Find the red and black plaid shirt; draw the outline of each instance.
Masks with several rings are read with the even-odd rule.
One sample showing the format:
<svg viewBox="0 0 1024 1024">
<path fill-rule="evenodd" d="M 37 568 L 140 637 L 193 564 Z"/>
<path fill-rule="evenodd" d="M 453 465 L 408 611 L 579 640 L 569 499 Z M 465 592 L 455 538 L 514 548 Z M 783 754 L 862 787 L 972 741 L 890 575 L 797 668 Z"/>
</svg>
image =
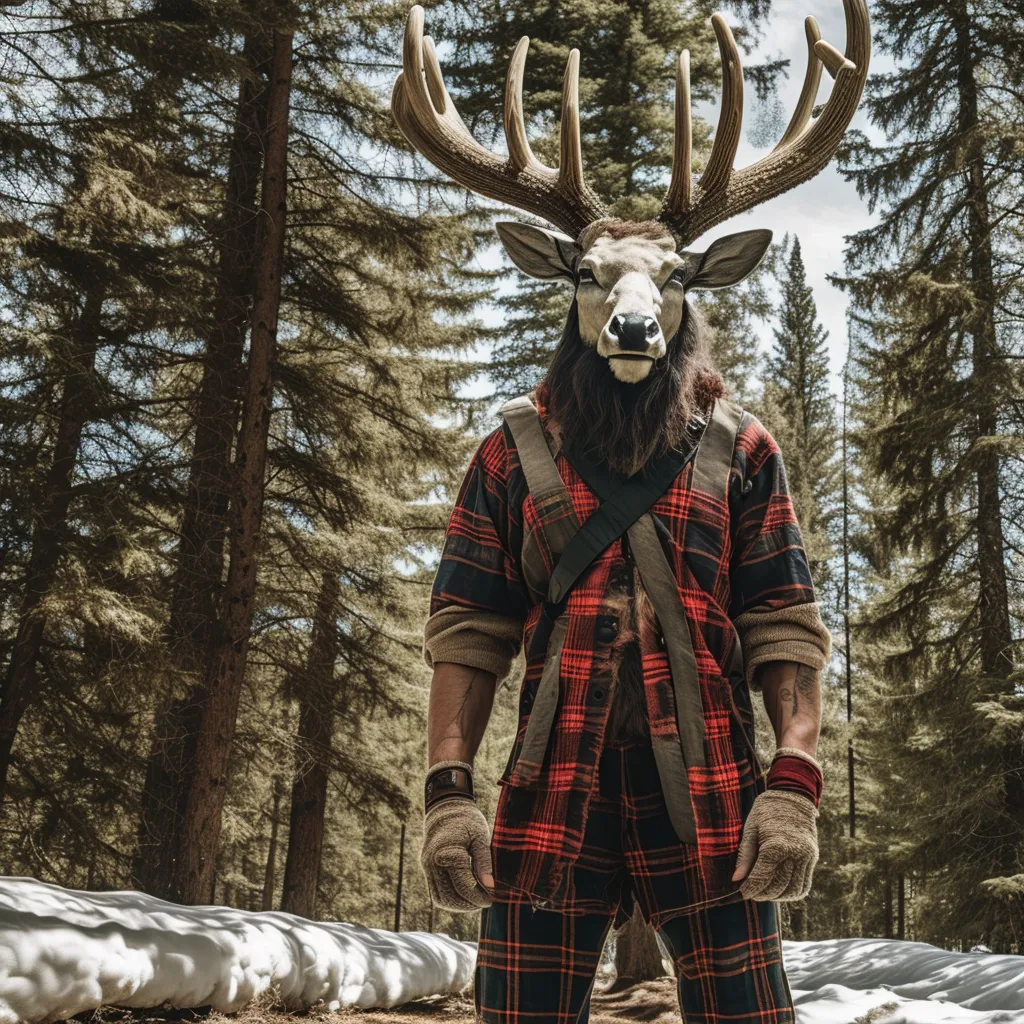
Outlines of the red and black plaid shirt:
<svg viewBox="0 0 1024 1024">
<path fill-rule="evenodd" d="M 710 494 L 691 486 L 692 459 L 651 509 L 666 529 L 659 531 L 685 607 L 697 663 L 704 712 L 706 765 L 687 769 L 697 833 L 697 848 L 690 850 L 705 891 L 694 894 L 695 904 L 735 890 L 731 877 L 745 816 L 760 783 L 743 730 L 752 733 L 752 711 L 735 619 L 744 612 L 775 609 L 815 601 L 808 565 L 789 494 L 782 457 L 771 435 L 755 417 L 742 413 L 726 494 Z M 558 905 L 567 870 L 579 854 L 611 699 L 611 596 L 631 575 L 621 538 L 602 553 L 575 585 L 567 604 L 568 627 L 561 658 L 559 703 L 544 765 L 534 779 L 511 773 L 529 718 L 529 698 L 521 701 L 518 737 L 502 779 L 492 842 L 496 887 L 526 893 L 548 905 Z M 552 566 L 510 431 L 504 425 L 485 437 L 471 460 L 452 512 L 432 593 L 431 614 L 452 606 L 521 620 L 526 651 L 541 610 L 542 594 L 524 580 L 521 556 L 524 543 L 537 545 L 550 573 Z M 651 736 L 678 735 L 669 663 L 654 623 L 639 630 Z M 599 500 L 559 452 L 555 459 L 581 524 L 598 508 Z M 543 655 L 529 660 L 522 685 L 524 695 L 534 692 L 544 663 Z"/>
</svg>

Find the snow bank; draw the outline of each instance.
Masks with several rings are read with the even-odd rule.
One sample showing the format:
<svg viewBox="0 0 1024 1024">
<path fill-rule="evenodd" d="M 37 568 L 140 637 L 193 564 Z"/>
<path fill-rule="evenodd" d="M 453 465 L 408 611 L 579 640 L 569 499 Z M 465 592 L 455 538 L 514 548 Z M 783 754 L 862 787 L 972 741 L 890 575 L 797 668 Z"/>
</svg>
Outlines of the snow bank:
<svg viewBox="0 0 1024 1024">
<path fill-rule="evenodd" d="M 235 1011 L 273 987 L 288 1006 L 306 1007 L 323 1000 L 329 1007 L 387 1007 L 425 996 L 460 991 L 470 983 L 475 957 L 474 945 L 423 932 L 394 933 L 343 923 L 312 922 L 284 913 L 253 913 L 222 907 L 181 907 L 135 892 L 75 892 L 29 879 L 0 877 L 0 1024 L 61 1019 L 103 1005 L 154 1007 L 165 1003 L 181 1008 L 211 1005 L 220 1011 Z M 1024 957 L 951 953 L 926 944 L 872 938 L 784 943 L 784 956 L 801 1024 L 1024 1024 Z"/>
<path fill-rule="evenodd" d="M 287 1006 L 306 1007 L 323 1000 L 330 1008 L 392 1006 L 419 997 L 461 991 L 471 980 L 476 948 L 442 935 L 418 932 L 395 933 L 344 923 L 313 922 L 283 913 L 255 913 L 214 906 L 182 907 L 133 891 L 96 893 L 67 890 L 26 878 L 0 878 L 0 1024 L 59 1019 L 106 1004 L 150 1008 L 166 1003 L 179 1007 L 211 1006 L 220 1011 L 233 1012 L 275 985 Z"/>
<path fill-rule="evenodd" d="M 875 939 L 842 939 L 826 941 L 784 943 L 784 958 L 798 1013 L 799 1024 L 851 1024 L 861 1018 L 875 1024 L 1024 1024 L 1024 957 L 975 953 L 953 953 L 925 943 Z"/>
</svg>

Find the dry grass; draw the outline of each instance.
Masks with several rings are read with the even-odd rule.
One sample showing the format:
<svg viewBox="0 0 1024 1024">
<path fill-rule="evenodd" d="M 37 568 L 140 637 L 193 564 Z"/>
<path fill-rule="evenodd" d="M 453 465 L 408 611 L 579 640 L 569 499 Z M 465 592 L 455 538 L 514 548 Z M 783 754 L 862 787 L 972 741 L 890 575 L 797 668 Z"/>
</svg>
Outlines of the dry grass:
<svg viewBox="0 0 1024 1024">
<path fill-rule="evenodd" d="M 318 1006 L 308 1011 L 290 1013 L 274 1005 L 273 997 L 268 995 L 235 1014 L 227 1015 L 201 1009 L 181 1010 L 167 1008 L 148 1010 L 127 1010 L 108 1007 L 77 1015 L 75 1019 L 83 1024 L 225 1024 L 327 1024 L 342 1017 L 340 1024 L 474 1024 L 474 1009 L 472 999 L 465 996 L 442 997 L 414 1002 L 389 1010 L 346 1010 L 332 1012 Z M 676 1000 L 674 978 L 665 978 L 619 991 L 595 992 L 590 1018 L 591 1024 L 620 1024 L 623 1020 L 662 1024 L 677 1024 L 681 1021 Z"/>
</svg>

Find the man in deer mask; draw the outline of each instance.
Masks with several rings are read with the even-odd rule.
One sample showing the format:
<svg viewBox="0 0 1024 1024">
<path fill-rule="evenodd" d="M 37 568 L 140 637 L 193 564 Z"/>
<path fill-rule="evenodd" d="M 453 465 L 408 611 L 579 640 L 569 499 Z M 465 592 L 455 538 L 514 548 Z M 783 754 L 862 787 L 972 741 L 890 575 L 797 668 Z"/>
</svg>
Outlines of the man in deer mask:
<svg viewBox="0 0 1024 1024">
<path fill-rule="evenodd" d="M 674 172 L 657 222 L 611 219 L 583 178 L 578 119 L 578 51 L 570 55 L 563 95 L 560 167 L 540 165 L 526 141 L 521 102 L 525 39 L 512 57 L 506 106 L 507 158 L 493 155 L 473 140 L 451 104 L 418 6 L 410 14 L 392 108 L 409 141 L 457 182 L 541 216 L 561 230 L 509 222 L 497 226 L 512 261 L 531 277 L 570 280 L 575 293 L 563 336 L 540 387 L 502 407 L 503 423 L 479 444 L 457 496 L 433 588 L 424 655 L 432 667 L 422 860 L 433 901 L 451 910 L 483 909 L 475 984 L 477 1013 L 485 1021 L 585 1022 L 597 964 L 608 930 L 628 919 L 635 905 L 660 934 L 675 961 L 682 1017 L 689 1024 L 792 1024 L 795 1015 L 782 960 L 777 901 L 806 897 L 818 854 L 815 821 L 823 778 L 816 754 L 821 709 L 819 677 L 829 658 L 830 636 L 822 624 L 778 446 L 758 420 L 727 399 L 689 292 L 735 285 L 756 267 L 771 240 L 766 230 L 727 235 L 698 252 L 684 248 L 710 227 L 807 179 L 827 164 L 854 112 L 867 72 L 869 33 L 864 0 L 846 0 L 847 56 L 823 41 L 808 18 L 809 63 L 799 106 L 777 149 L 749 168 L 733 171 L 743 102 L 739 54 L 724 18 L 712 18 L 727 74 L 720 125 L 699 183 L 691 179 L 688 55 L 679 58 Z M 493 829 L 474 803 L 472 762 L 490 715 L 494 693 L 521 649 L 526 653 L 516 738 L 502 776 Z M 762 692 L 778 747 L 766 772 L 754 751 L 751 689 Z M 836 81 L 819 117 L 811 119 L 822 66 Z"/>
</svg>

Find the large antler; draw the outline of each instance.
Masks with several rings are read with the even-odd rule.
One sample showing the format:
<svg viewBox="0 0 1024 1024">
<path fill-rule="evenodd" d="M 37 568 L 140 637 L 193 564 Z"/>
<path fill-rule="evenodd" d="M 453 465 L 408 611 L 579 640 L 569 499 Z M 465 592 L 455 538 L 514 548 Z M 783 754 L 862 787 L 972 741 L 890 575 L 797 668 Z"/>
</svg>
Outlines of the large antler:
<svg viewBox="0 0 1024 1024">
<path fill-rule="evenodd" d="M 813 16 L 804 21 L 809 50 L 808 65 L 797 107 L 781 140 L 768 155 L 741 170 L 732 170 L 741 132 L 743 89 L 739 53 L 729 27 L 720 14 L 711 19 L 718 40 L 723 68 L 722 103 L 718 127 L 706 168 L 696 184 L 691 181 L 691 119 L 688 51 L 681 54 L 677 68 L 675 134 L 672 175 L 659 219 L 670 227 L 684 244 L 689 244 L 711 227 L 792 188 L 821 171 L 832 158 L 856 109 L 867 75 L 870 52 L 870 31 L 866 0 L 844 0 L 847 39 L 845 56 L 822 39 Z M 835 80 L 831 95 L 818 117 L 810 121 L 823 66 Z"/>
<path fill-rule="evenodd" d="M 394 85 L 391 103 L 394 117 L 411 145 L 457 182 L 473 191 L 543 217 L 575 237 L 588 224 L 607 215 L 601 201 L 583 180 L 579 114 L 579 50 L 570 51 L 563 84 L 559 169 L 549 168 L 536 159 L 527 139 L 522 102 L 523 75 L 530 38 L 522 37 L 515 50 L 507 74 L 504 110 L 508 157 L 504 158 L 487 150 L 473 137 L 458 114 L 447 92 L 431 38 L 423 35 L 424 9 L 416 4 L 408 14 L 403 47 L 403 68 Z"/>
</svg>

